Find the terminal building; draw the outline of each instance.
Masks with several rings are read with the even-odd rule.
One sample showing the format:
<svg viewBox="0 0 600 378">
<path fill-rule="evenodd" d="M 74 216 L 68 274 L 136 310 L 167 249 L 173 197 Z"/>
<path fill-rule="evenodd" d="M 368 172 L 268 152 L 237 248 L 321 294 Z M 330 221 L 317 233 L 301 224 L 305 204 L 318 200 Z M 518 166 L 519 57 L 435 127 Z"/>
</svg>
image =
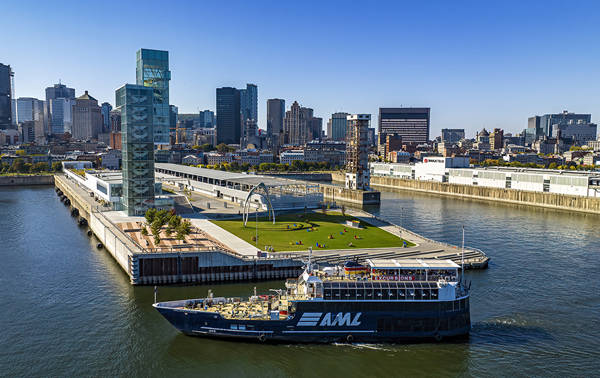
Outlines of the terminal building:
<svg viewBox="0 0 600 378">
<path fill-rule="evenodd" d="M 285 179 L 242 173 L 237 173 L 166 163 L 155 163 L 155 179 L 177 185 L 181 189 L 189 190 L 213 197 L 220 198 L 242 205 L 245 203 L 251 190 L 250 206 L 261 209 L 268 210 L 268 204 L 264 195 L 257 193 L 253 190 L 263 183 L 267 190 L 273 210 L 285 210 L 312 209 L 317 208 L 323 203 L 323 197 L 318 184 L 313 184 L 303 181 Z"/>
<path fill-rule="evenodd" d="M 399 178 L 443 182 L 454 184 L 532 191 L 591 197 L 600 197 L 600 173 L 541 169 L 498 167 L 487 167 L 469 168 L 468 158 L 456 157 L 452 158 L 434 157 L 427 157 L 423 162 L 414 165 L 406 164 L 370 163 L 371 176 L 397 177 Z"/>
</svg>

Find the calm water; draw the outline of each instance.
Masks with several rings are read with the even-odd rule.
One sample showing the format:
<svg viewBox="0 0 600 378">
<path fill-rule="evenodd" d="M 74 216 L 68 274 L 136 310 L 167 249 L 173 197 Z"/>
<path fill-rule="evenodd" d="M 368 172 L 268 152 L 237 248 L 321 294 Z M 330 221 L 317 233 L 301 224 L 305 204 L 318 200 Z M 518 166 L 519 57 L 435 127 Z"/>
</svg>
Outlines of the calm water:
<svg viewBox="0 0 600 378">
<path fill-rule="evenodd" d="M 432 196 L 384 193 L 380 215 L 433 238 L 460 244 L 460 228 L 465 224 L 467 244 L 483 249 L 493 258 L 488 270 L 466 273 L 472 281 L 472 333 L 469 342 L 454 344 L 273 346 L 208 340 L 180 335 L 152 309 L 153 291 L 151 287 L 131 287 L 126 275 L 105 251 L 97 249 L 55 195 L 52 187 L 38 188 L 0 189 L 0 376 L 151 376 L 196 375 L 219 376 L 480 376 L 594 376 L 600 372 L 600 217 L 594 216 L 441 198 Z M 159 300 L 205 296 L 208 286 L 159 288 Z M 252 290 L 253 284 L 212 285 L 216 295 L 246 295 Z M 283 283 L 271 282 L 257 284 L 259 292 Z"/>
</svg>

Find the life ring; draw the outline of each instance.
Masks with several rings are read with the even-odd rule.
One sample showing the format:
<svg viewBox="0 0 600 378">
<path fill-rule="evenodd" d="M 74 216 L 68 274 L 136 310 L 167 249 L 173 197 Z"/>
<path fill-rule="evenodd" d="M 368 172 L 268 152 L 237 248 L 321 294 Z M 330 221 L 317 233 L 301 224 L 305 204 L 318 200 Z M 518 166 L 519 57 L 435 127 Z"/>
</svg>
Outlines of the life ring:
<svg viewBox="0 0 600 378">
<path fill-rule="evenodd" d="M 348 336 L 347 334 L 346 340 L 348 343 L 352 343 L 354 339 L 353 335 L 349 334 Z"/>
<path fill-rule="evenodd" d="M 436 341 L 438 342 L 442 341 L 443 336 L 437 332 L 434 335 L 435 342 Z"/>
<path fill-rule="evenodd" d="M 259 341 L 261 342 L 265 342 L 266 338 L 265 334 L 260 334 L 258 338 Z"/>
</svg>

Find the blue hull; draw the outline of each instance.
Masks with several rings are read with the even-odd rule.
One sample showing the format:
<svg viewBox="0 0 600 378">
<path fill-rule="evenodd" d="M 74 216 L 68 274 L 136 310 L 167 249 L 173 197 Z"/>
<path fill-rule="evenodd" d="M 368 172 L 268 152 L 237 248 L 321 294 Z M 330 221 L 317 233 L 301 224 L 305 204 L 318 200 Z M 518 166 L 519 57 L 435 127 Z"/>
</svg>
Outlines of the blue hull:
<svg viewBox="0 0 600 378">
<path fill-rule="evenodd" d="M 220 314 L 180 308 L 185 306 L 186 301 L 161 302 L 153 306 L 176 328 L 187 335 L 244 339 L 248 341 L 273 342 L 306 342 L 310 343 L 351 342 L 439 341 L 448 339 L 468 337 L 471 326 L 470 322 L 469 297 L 453 301 L 296 301 L 296 312 L 284 320 L 253 320 L 225 319 Z"/>
</svg>

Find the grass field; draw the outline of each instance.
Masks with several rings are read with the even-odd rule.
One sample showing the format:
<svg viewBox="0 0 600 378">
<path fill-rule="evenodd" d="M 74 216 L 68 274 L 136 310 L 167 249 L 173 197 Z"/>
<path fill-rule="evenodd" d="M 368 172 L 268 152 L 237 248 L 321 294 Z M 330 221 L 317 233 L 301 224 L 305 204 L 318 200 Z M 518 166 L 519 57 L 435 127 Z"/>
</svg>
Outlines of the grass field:
<svg viewBox="0 0 600 378">
<path fill-rule="evenodd" d="M 304 250 L 311 246 L 316 250 L 321 249 L 338 249 L 392 247 L 402 247 L 404 240 L 383 230 L 360 221 L 362 229 L 356 229 L 345 225 L 345 220 L 356 220 L 349 216 L 343 216 L 339 213 L 327 214 L 308 212 L 305 219 L 303 214 L 287 214 L 275 217 L 278 221 L 274 224 L 265 217 L 258 218 L 258 244 L 253 240 L 256 234 L 256 220 L 251 216 L 245 228 L 241 219 L 213 221 L 212 222 L 253 245 L 257 244 L 258 248 L 263 249 L 267 246 L 272 246 L 274 251 L 283 251 Z M 408 247 L 413 246 L 411 242 L 405 241 Z"/>
</svg>

